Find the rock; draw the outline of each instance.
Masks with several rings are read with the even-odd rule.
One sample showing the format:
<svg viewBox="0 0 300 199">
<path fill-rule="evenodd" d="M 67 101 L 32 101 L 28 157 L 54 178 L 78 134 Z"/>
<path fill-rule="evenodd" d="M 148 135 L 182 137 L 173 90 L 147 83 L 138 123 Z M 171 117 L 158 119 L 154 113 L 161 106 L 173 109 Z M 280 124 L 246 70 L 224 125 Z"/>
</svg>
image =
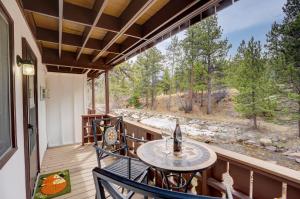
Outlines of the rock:
<svg viewBox="0 0 300 199">
<path fill-rule="evenodd" d="M 300 163 L 300 158 L 295 159 L 296 162 L 299 163 Z"/>
<path fill-rule="evenodd" d="M 300 158 L 300 152 L 296 152 L 292 153 L 288 153 L 287 155 L 290 156 Z"/>
<path fill-rule="evenodd" d="M 287 138 L 285 137 L 281 137 L 280 140 L 281 142 L 286 143 L 287 142 Z"/>
<path fill-rule="evenodd" d="M 136 114 L 132 114 L 131 117 L 135 119 L 139 119 L 140 117 L 140 116 Z"/>
<path fill-rule="evenodd" d="M 274 142 L 279 142 L 280 141 L 279 137 L 273 137 L 272 140 Z"/>
<path fill-rule="evenodd" d="M 214 140 L 210 137 L 208 137 L 203 141 L 206 143 L 212 143 L 213 141 Z"/>
<path fill-rule="evenodd" d="M 219 131 L 219 128 L 215 126 L 208 126 L 208 130 L 210 131 L 217 132 Z"/>
<path fill-rule="evenodd" d="M 249 139 L 247 135 L 241 135 L 236 138 L 238 142 L 246 142 L 248 139 L 249 141 Z"/>
<path fill-rule="evenodd" d="M 253 140 L 248 140 L 244 142 L 246 143 L 244 144 L 252 145 L 256 145 L 256 142 Z"/>
<path fill-rule="evenodd" d="M 266 149 L 274 152 L 278 149 L 277 148 L 273 146 L 268 146 L 264 148 L 266 148 Z"/>
<path fill-rule="evenodd" d="M 268 138 L 261 138 L 259 141 L 262 146 L 268 146 L 272 145 L 272 140 Z"/>
</svg>

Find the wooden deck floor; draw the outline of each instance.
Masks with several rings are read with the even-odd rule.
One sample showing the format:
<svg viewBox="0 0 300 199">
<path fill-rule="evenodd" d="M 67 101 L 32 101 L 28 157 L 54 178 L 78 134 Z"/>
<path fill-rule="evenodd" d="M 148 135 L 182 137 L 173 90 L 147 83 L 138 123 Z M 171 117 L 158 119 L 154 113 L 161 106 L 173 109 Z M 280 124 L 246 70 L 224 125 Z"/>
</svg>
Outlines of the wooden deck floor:
<svg viewBox="0 0 300 199">
<path fill-rule="evenodd" d="M 92 169 L 97 166 L 95 151 L 92 145 L 87 145 L 83 146 L 79 145 L 71 145 L 60 147 L 47 149 L 47 150 L 42 163 L 41 172 L 42 174 L 67 169 L 69 169 L 70 173 L 71 183 L 71 193 L 58 197 L 59 199 L 63 198 L 74 199 L 95 199 L 95 190 L 93 178 L 92 173 Z M 106 164 L 112 161 L 108 160 L 103 163 Z"/>
<path fill-rule="evenodd" d="M 92 145 L 88 145 L 82 146 L 79 144 L 77 145 L 72 145 L 47 149 L 42 164 L 41 170 L 41 174 L 49 173 L 67 169 L 70 171 L 71 189 L 71 193 L 66 194 L 55 199 L 95 199 L 95 188 L 92 173 L 92 169 L 97 166 L 97 161 L 95 151 Z M 110 164 L 114 161 L 112 158 L 106 158 L 102 163 L 103 166 Z M 140 195 L 136 194 L 133 198 L 138 199 L 144 198 Z"/>
</svg>

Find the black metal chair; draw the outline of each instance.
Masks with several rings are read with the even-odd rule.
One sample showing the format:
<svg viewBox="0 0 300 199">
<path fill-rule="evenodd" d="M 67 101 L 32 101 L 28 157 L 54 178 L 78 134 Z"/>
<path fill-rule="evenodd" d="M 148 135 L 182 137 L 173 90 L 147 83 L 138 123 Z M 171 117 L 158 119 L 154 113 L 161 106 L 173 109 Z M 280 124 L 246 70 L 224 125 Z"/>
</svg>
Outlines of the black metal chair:
<svg viewBox="0 0 300 199">
<path fill-rule="evenodd" d="M 140 194 L 145 197 L 157 198 L 168 199 L 212 199 L 216 197 L 212 197 L 204 196 L 188 194 L 180 192 L 171 191 L 164 189 L 156 187 L 150 186 L 139 181 L 134 181 L 127 178 L 122 177 L 104 169 L 96 168 L 93 169 L 93 174 L 95 185 L 96 191 L 96 195 L 97 199 L 105 198 L 105 190 L 109 193 L 112 198 L 117 199 L 127 199 L 132 197 L 132 193 L 136 193 Z M 118 186 L 130 190 L 129 194 L 124 195 L 115 187 Z"/>
<path fill-rule="evenodd" d="M 147 174 L 149 167 L 136 158 L 129 157 L 128 155 L 129 147 L 128 149 L 127 139 L 137 142 L 146 142 L 145 140 L 134 138 L 130 136 L 126 135 L 126 132 L 124 126 L 123 118 L 121 117 L 113 117 L 98 119 L 92 121 L 94 140 L 95 144 L 94 145 L 96 152 L 98 163 L 98 167 L 102 169 L 101 160 L 109 156 L 117 159 L 111 164 L 107 166 L 103 167 L 104 170 L 111 172 L 122 177 L 127 178 L 132 180 L 147 181 Z M 97 132 L 101 131 L 102 135 L 102 142 L 98 144 L 97 136 Z M 121 155 L 122 152 L 126 155 Z"/>
</svg>

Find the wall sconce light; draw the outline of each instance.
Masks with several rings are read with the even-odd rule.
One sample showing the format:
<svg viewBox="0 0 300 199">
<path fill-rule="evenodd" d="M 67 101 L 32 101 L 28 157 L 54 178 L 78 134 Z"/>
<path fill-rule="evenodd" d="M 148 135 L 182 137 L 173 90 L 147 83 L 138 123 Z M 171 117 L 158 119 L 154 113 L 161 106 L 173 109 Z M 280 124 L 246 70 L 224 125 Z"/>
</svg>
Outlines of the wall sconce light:
<svg viewBox="0 0 300 199">
<path fill-rule="evenodd" d="M 20 67 L 22 67 L 22 71 L 23 75 L 31 76 L 35 75 L 35 68 L 33 62 L 30 60 L 23 60 L 18 54 L 16 58 L 17 64 Z"/>
</svg>

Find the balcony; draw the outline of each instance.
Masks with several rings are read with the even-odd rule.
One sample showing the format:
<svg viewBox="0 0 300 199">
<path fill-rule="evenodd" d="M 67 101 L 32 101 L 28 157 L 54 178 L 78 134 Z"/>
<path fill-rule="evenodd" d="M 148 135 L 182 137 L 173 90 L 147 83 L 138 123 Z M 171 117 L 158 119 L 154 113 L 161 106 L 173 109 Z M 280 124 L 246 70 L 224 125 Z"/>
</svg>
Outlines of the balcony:
<svg viewBox="0 0 300 199">
<path fill-rule="evenodd" d="M 300 176 L 299 172 L 280 166 L 254 158 L 223 149 L 213 146 L 209 146 L 217 153 L 217 162 L 208 170 L 202 176 L 198 176 L 192 183 L 192 187 L 190 187 L 189 192 L 197 194 L 222 197 L 225 192 L 225 188 L 222 182 L 222 174 L 228 170 L 234 180 L 233 191 L 234 198 L 282 198 L 295 199 L 299 198 L 300 192 Z M 84 139 L 86 143 L 82 146 L 81 144 L 52 148 L 48 148 L 42 164 L 41 171 L 43 173 L 65 169 L 69 169 L 71 174 L 72 192 L 61 198 L 95 198 L 95 189 L 91 170 L 97 166 L 96 158 L 94 149 L 91 144 L 93 140 L 86 136 Z M 128 133 L 133 136 L 139 138 L 143 137 L 149 140 L 161 139 L 161 134 L 159 130 L 138 123 L 125 120 L 125 127 Z M 161 186 L 161 176 L 153 169 L 151 177 L 156 179 L 156 186 Z M 128 142 L 130 148 L 130 152 L 132 156 L 136 155 L 137 144 L 133 142 Z M 94 117 L 100 117 L 100 115 L 85 115 L 83 117 L 85 122 L 89 123 Z M 90 125 L 85 125 L 84 131 L 85 135 L 89 134 Z M 104 164 L 110 164 L 113 159 L 106 159 Z"/>
</svg>

